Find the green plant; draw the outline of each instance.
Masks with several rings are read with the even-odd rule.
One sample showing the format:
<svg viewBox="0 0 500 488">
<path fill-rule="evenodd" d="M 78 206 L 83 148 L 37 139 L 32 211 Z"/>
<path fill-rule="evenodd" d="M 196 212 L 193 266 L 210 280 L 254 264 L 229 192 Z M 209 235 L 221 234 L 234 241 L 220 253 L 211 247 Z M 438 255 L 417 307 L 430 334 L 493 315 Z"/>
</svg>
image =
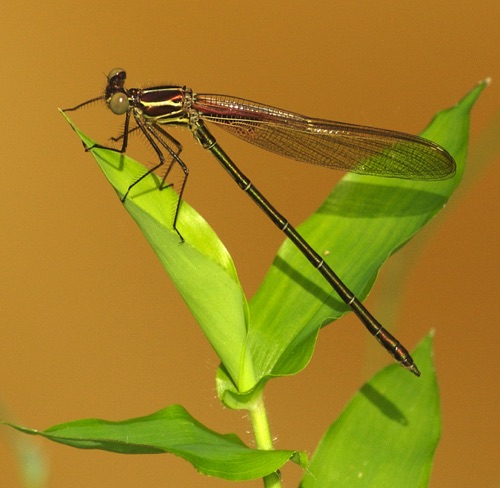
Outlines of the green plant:
<svg viewBox="0 0 500 488">
<path fill-rule="evenodd" d="M 395 478 L 400 486 L 425 486 L 429 478 L 433 456 L 440 434 L 439 397 L 431 353 L 431 336 L 425 338 L 413 355 L 423 373 L 421 378 L 413 377 L 395 364 L 384 369 L 362 387 L 340 416 L 325 433 L 310 463 L 305 453 L 295 450 L 274 450 L 263 399 L 264 388 L 268 380 L 300 372 L 311 359 L 320 328 L 341 317 L 347 310 L 319 275 L 289 241 L 283 244 L 259 291 L 247 302 L 232 261 L 225 247 L 205 221 L 184 201 L 181 206 L 177 226 L 185 241 L 182 246 L 165 209 L 175 206 L 177 196 L 170 188 L 157 192 L 158 180 L 153 174 L 137 185 L 125 203 L 126 208 L 138 224 L 181 294 L 221 361 L 216 378 L 218 396 L 227 407 L 248 410 L 258 448 L 249 448 L 234 434 L 218 434 L 204 426 L 179 405 L 172 405 L 151 415 L 118 422 L 90 419 L 65 423 L 40 431 L 9 424 L 20 431 L 83 449 L 99 449 L 128 454 L 172 453 L 183 457 L 204 474 L 235 481 L 263 478 L 266 487 L 282 486 L 277 471 L 290 459 L 308 468 L 301 486 L 392 486 Z M 448 180 L 427 182 L 390 179 L 347 174 L 334 189 L 323 205 L 298 230 L 319 251 L 333 251 L 324 257 L 362 300 L 366 297 L 383 262 L 403 245 L 444 206 L 462 177 L 466 156 L 470 110 L 486 83 L 481 83 L 454 107 L 439 113 L 422 135 L 444 146 L 457 161 L 457 174 Z M 94 147 L 91 151 L 120 198 L 143 168 L 139 163 L 110 150 Z M 95 143 L 72 125 L 88 149 Z"/>
</svg>

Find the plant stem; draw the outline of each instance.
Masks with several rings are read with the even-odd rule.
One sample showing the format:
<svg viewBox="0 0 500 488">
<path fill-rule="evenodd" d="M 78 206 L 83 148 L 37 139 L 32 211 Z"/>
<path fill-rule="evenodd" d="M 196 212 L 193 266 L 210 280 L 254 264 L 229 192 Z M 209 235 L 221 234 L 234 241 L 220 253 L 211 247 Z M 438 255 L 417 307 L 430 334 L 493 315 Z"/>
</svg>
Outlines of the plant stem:
<svg viewBox="0 0 500 488">
<path fill-rule="evenodd" d="M 274 450 L 273 442 L 263 398 L 262 390 L 249 410 L 250 417 L 253 429 L 257 447 L 258 449 L 269 450 Z M 265 488 L 282 488 L 281 479 L 279 473 L 273 473 L 263 478 Z"/>
</svg>

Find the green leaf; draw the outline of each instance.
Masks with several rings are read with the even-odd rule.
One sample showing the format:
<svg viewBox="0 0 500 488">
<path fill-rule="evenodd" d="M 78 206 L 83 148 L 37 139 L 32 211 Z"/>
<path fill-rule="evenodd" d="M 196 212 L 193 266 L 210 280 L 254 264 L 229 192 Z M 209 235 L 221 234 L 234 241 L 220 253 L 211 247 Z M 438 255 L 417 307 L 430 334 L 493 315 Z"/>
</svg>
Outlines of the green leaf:
<svg viewBox="0 0 500 488">
<path fill-rule="evenodd" d="M 24 433 L 42 436 L 52 441 L 83 449 L 97 449 L 124 454 L 146 454 L 171 453 L 181 457 L 192 464 L 197 470 L 204 474 L 229 480 L 238 481 L 261 478 L 276 471 L 291 458 L 303 460 L 303 456 L 293 451 L 267 451 L 249 448 L 234 434 L 219 434 L 207 428 L 197 421 L 180 405 L 173 405 L 150 415 L 118 422 L 95 419 L 86 419 L 60 424 L 42 431 L 26 428 L 6 422 L 2 422 Z"/>
<path fill-rule="evenodd" d="M 172 228 L 174 212 L 177 204 L 178 196 L 170 187 L 158 192 L 159 180 L 154 174 L 134 186 L 124 205 L 141 229 L 208 339 L 231 376 L 232 380 L 243 389 L 250 389 L 255 383 L 252 365 L 246 346 L 248 314 L 247 303 L 232 260 L 225 247 L 204 219 L 191 208 L 184 200 L 181 205 L 176 226 L 185 240 L 182 244 L 179 236 Z M 96 143 L 81 132 L 62 111 L 64 116 L 92 154 L 121 199 L 132 182 L 145 173 L 145 168 L 127 156 L 108 149 L 93 147 Z"/>
<path fill-rule="evenodd" d="M 426 487 L 429 479 L 433 457 L 441 432 L 439 396 L 436 376 L 432 358 L 432 339 L 430 334 L 415 350 L 414 359 L 418 361 L 423 374 L 419 379 L 409 375 L 397 365 L 391 365 L 383 370 L 363 386 L 328 430 L 314 454 L 300 488 L 333 486 L 338 487 L 386 487 L 391 486 Z"/>
<path fill-rule="evenodd" d="M 482 81 L 457 105 L 438 114 L 421 136 L 441 144 L 456 159 L 457 169 L 455 177 L 440 181 L 414 181 L 347 174 L 334 189 L 325 202 L 298 230 L 304 237 L 324 258 L 354 293 L 362 300 L 366 297 L 374 282 L 379 269 L 386 259 L 401 247 L 437 213 L 443 208 L 461 179 L 464 170 L 468 140 L 470 110 L 487 83 Z M 344 314 L 348 309 L 319 274 L 288 240 L 284 242 L 262 285 L 250 303 L 249 345 L 256 377 L 264 381 L 270 377 L 297 373 L 307 364 L 311 357 L 319 329 Z"/>
</svg>

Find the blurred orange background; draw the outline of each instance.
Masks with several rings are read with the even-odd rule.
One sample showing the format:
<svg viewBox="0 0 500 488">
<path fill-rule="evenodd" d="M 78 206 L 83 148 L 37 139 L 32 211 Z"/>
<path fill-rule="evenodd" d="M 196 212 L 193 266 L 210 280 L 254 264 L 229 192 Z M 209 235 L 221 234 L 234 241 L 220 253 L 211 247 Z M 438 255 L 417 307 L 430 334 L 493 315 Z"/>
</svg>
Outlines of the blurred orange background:
<svg viewBox="0 0 500 488">
<path fill-rule="evenodd" d="M 247 417 L 222 407 L 215 395 L 214 375 L 219 362 L 155 256 L 96 165 L 56 110 L 102 94 L 106 74 L 117 65 L 128 70 L 128 86 L 156 83 L 183 83 L 200 92 L 231 94 L 313 116 L 418 133 L 438 110 L 454 105 L 478 81 L 490 75 L 493 79 L 473 110 L 468 168 L 462 186 L 441 214 L 403 251 L 411 257 L 397 318 L 397 336 L 410 348 L 435 327 L 435 357 L 441 391 L 444 428 L 431 479 L 430 487 L 500 487 L 498 448 L 499 237 L 500 137 L 500 4 L 497 0 L 473 2 L 442 1 L 278 2 L 187 1 L 137 2 L 105 0 L 101 2 L 43 2 L 5 6 L 0 41 L 4 73 L 0 81 L 3 102 L 0 187 L 1 243 L 0 396 L 4 412 L 24 425 L 40 429 L 72 419 L 95 417 L 116 420 L 145 415 L 177 402 L 208 427 L 221 432 L 235 432 L 252 444 Z M 322 434 L 361 385 L 390 360 L 353 317 L 349 316 L 322 331 L 315 356 L 307 369 L 296 377 L 272 381 L 267 388 L 267 404 L 277 447 L 313 451 Z M 179 135 L 192 174 L 184 197 L 209 221 L 230 250 L 249 298 L 255 292 L 283 237 L 186 131 Z M 123 456 L 97 451 L 76 450 L 40 439 L 24 438 L 35 443 L 50 463 L 50 488 L 101 486 L 109 488 L 133 486 L 226 487 L 231 483 L 198 475 L 189 463 L 173 456 Z M 303 221 L 322 201 L 342 174 L 290 162 L 216 131 L 220 143 L 265 194 L 294 224 Z M 10 442 L 23 436 L 0 427 L 0 487 L 21 487 Z M 87 110 L 81 128 L 97 138 L 116 135 L 121 121 L 107 118 L 102 106 Z M 382 273 L 382 282 L 367 301 L 375 310 L 390 299 L 383 290 L 388 274 Z M 292 464 L 283 470 L 285 486 L 297 486 L 302 471 Z M 237 486 L 262 487 L 260 480 Z"/>
</svg>

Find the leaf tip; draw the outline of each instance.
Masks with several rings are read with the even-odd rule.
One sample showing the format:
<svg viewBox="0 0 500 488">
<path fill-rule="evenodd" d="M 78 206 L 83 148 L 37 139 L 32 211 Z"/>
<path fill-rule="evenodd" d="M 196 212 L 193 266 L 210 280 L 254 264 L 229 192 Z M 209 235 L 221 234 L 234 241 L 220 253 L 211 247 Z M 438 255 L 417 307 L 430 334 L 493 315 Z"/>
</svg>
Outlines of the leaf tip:
<svg viewBox="0 0 500 488">
<path fill-rule="evenodd" d="M 481 84 L 485 86 L 489 86 L 492 82 L 492 78 L 490 77 L 486 77 L 486 78 L 482 80 L 477 84 Z"/>
</svg>

